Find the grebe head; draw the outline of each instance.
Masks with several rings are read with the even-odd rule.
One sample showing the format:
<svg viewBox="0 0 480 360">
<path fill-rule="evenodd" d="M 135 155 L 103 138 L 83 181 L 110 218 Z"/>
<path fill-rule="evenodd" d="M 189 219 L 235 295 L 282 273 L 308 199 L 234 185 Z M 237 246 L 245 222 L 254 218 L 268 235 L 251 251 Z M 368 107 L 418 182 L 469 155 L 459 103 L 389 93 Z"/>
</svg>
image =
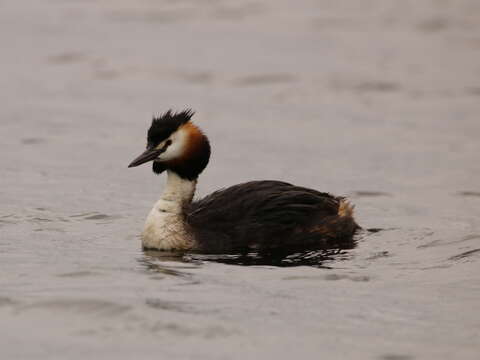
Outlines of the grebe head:
<svg viewBox="0 0 480 360">
<path fill-rule="evenodd" d="M 153 160 L 153 169 L 154 173 L 159 174 L 166 170 L 170 170 L 176 173 L 181 177 L 188 180 L 195 180 L 204 169 L 208 163 L 210 155 L 210 147 L 208 139 L 197 126 L 194 125 L 190 120 L 194 113 L 190 110 L 178 112 L 173 112 L 170 110 L 159 117 L 154 117 L 147 135 L 147 148 L 143 153 L 130 163 L 128 167 L 134 167 Z"/>
</svg>

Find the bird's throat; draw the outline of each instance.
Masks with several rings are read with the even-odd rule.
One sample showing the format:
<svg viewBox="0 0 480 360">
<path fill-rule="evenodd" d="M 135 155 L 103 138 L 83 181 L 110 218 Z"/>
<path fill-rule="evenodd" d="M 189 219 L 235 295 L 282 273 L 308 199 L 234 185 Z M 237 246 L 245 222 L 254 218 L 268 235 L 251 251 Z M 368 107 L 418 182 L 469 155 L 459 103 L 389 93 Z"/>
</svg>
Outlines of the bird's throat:
<svg viewBox="0 0 480 360">
<path fill-rule="evenodd" d="M 163 193 L 148 215 L 142 235 L 142 243 L 144 248 L 162 250 L 188 250 L 195 246 L 195 242 L 189 231 L 185 222 L 184 208 L 192 201 L 196 186 L 196 180 L 188 180 L 181 177 L 172 171 L 168 171 L 167 183 Z"/>
<path fill-rule="evenodd" d="M 159 200 L 159 202 L 165 203 L 169 207 L 178 207 L 179 211 L 181 211 L 183 207 L 191 202 L 193 198 L 195 192 L 196 186 L 196 180 L 191 180 L 185 179 L 176 174 L 175 172 L 168 170 L 167 173 L 167 181 L 166 186 Z"/>
</svg>

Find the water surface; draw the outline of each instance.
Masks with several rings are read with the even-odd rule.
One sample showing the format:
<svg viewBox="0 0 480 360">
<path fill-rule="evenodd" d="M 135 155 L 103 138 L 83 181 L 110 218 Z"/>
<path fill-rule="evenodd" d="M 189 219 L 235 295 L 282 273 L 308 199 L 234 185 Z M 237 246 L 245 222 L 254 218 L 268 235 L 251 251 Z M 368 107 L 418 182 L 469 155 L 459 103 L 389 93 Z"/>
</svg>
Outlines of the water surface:
<svg viewBox="0 0 480 360">
<path fill-rule="evenodd" d="M 40 2 L 3 1 L 0 7 L 0 37 L 5 45 L 1 53 L 0 164 L 0 317 L 4 328 L 0 342 L 2 359 L 68 358 L 131 359 L 283 359 L 298 358 L 411 360 L 416 359 L 477 359 L 480 351 L 480 160 L 480 83 L 480 5 L 473 1 L 411 2 L 376 0 L 362 2 L 290 1 L 150 1 L 80 2 L 54 0 Z M 360 234 L 355 248 L 337 252 L 304 254 L 303 262 L 267 262 L 252 255 L 246 258 L 189 254 L 183 257 L 141 251 L 139 236 L 145 216 L 163 188 L 164 178 L 153 175 L 148 166 L 127 170 L 127 163 L 144 148 L 146 130 L 152 115 L 170 108 L 195 108 L 195 120 L 209 136 L 214 150 L 210 165 L 200 179 L 198 196 L 225 186 L 253 179 L 278 179 L 349 197 L 355 205 L 358 222 L 366 229 L 383 229 Z"/>
</svg>

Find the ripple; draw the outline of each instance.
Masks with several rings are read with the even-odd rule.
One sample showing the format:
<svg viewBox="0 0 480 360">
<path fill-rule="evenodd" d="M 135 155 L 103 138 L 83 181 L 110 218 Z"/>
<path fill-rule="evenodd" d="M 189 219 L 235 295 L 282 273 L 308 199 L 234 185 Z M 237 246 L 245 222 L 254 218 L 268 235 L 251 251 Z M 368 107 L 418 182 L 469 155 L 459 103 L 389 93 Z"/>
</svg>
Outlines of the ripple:
<svg viewBox="0 0 480 360">
<path fill-rule="evenodd" d="M 48 218 L 38 217 L 34 217 L 30 218 L 31 221 L 36 222 L 53 222 L 54 220 Z"/>
<path fill-rule="evenodd" d="M 161 251 L 145 251 L 146 256 L 137 260 L 149 273 L 159 273 L 165 275 L 184 278 L 191 278 L 191 274 L 184 271 L 180 271 L 186 267 L 179 267 L 181 270 L 177 270 L 174 266 L 164 264 L 158 261 L 176 261 L 181 263 L 185 262 L 183 255 L 179 253 L 173 255 L 169 253 L 167 256 L 163 256 Z M 198 266 L 192 267 L 187 267 L 187 269 L 193 269 Z"/>
<path fill-rule="evenodd" d="M 21 143 L 27 145 L 31 145 L 40 144 L 46 142 L 46 140 L 42 138 L 23 138 L 22 140 L 21 138 Z"/>
<path fill-rule="evenodd" d="M 449 23 L 447 19 L 446 18 L 442 18 L 438 17 L 440 18 L 435 18 L 427 19 L 421 22 L 417 25 L 417 28 L 425 32 L 436 32 L 444 30 L 448 28 L 449 27 Z"/>
<path fill-rule="evenodd" d="M 366 231 L 370 233 L 376 233 L 386 230 L 382 228 L 367 228 Z"/>
<path fill-rule="evenodd" d="M 373 253 L 373 254 L 366 258 L 366 260 L 374 260 L 382 258 L 389 257 L 391 256 L 389 252 L 390 251 L 381 251 L 379 252 Z"/>
<path fill-rule="evenodd" d="M 157 10 L 149 9 L 148 11 L 131 9 L 129 10 L 118 10 L 114 11 L 107 15 L 111 19 L 115 21 L 126 22 L 154 23 L 163 24 L 167 24 L 185 20 L 190 18 L 194 15 L 191 11 L 184 9 L 161 10 Z"/>
<path fill-rule="evenodd" d="M 251 86 L 266 85 L 286 83 L 290 83 L 295 81 L 296 77 L 290 74 L 286 73 L 276 73 L 274 74 L 261 74 L 251 75 L 239 78 L 234 80 L 234 84 L 238 86 Z"/>
<path fill-rule="evenodd" d="M 365 275 L 359 275 L 355 276 L 343 274 L 338 274 L 332 273 L 334 274 L 328 274 L 325 276 L 325 280 L 335 281 L 337 280 L 341 280 L 345 279 L 357 282 L 365 282 L 370 281 L 370 277 Z"/>
<path fill-rule="evenodd" d="M 400 85 L 396 83 L 392 82 L 380 81 L 366 81 L 358 84 L 353 88 L 356 90 L 362 92 L 384 92 L 382 93 L 391 92 L 395 92 L 399 90 L 400 90 Z"/>
<path fill-rule="evenodd" d="M 98 215 L 93 215 L 85 217 L 84 219 L 89 220 L 100 220 L 113 218 L 111 216 L 104 214 L 96 214 Z"/>
<path fill-rule="evenodd" d="M 461 191 L 457 193 L 458 196 L 469 197 L 480 197 L 480 191 Z"/>
<path fill-rule="evenodd" d="M 213 82 L 214 81 L 214 77 L 213 73 L 206 71 L 201 71 L 197 72 L 179 72 L 177 75 L 178 77 L 186 82 L 193 84 L 209 84 Z"/>
<path fill-rule="evenodd" d="M 13 224 L 16 224 L 16 222 L 9 220 L 0 219 L 0 227 Z"/>
<path fill-rule="evenodd" d="M 57 299 L 55 300 L 41 301 L 25 306 L 16 309 L 20 312 L 35 309 L 41 309 L 59 311 L 65 311 L 84 314 L 85 313 L 91 313 L 103 316 L 112 317 L 128 311 L 131 307 L 126 305 L 122 305 L 107 301 L 90 299 Z"/>
<path fill-rule="evenodd" d="M 382 360 L 413 360 L 414 358 L 414 357 L 410 355 L 400 354 L 383 354 L 385 355 L 381 355 L 380 358 Z"/>
<path fill-rule="evenodd" d="M 12 298 L 4 297 L 0 297 L 0 307 L 4 306 L 8 306 L 15 305 L 17 302 L 11 299 Z"/>
<path fill-rule="evenodd" d="M 475 249 L 463 252 L 457 255 L 452 256 L 447 259 L 449 260 L 456 261 L 461 260 L 466 258 L 470 258 L 471 256 L 480 252 L 480 248 L 476 249 Z"/>
<path fill-rule="evenodd" d="M 267 10 L 264 5 L 259 3 L 249 3 L 244 5 L 228 6 L 222 5 L 217 8 L 214 12 L 214 16 L 219 19 L 234 20 L 243 20 L 251 16 L 256 16 L 263 13 Z"/>
<path fill-rule="evenodd" d="M 198 313 L 193 308 L 186 303 L 182 302 L 175 301 L 175 302 L 171 301 L 167 301 L 162 299 L 156 298 L 146 298 L 145 303 L 148 307 L 159 310 L 170 311 L 184 313 Z"/>
<path fill-rule="evenodd" d="M 393 196 L 390 194 L 385 192 L 375 191 L 354 191 L 351 196 L 354 197 L 388 197 Z"/>
<path fill-rule="evenodd" d="M 49 57 L 48 58 L 48 62 L 52 64 L 61 65 L 76 63 L 81 61 L 85 59 L 85 55 L 83 53 L 77 52 L 65 52 L 59 54 L 53 55 Z"/>
<path fill-rule="evenodd" d="M 95 212 L 87 212 L 85 213 L 71 215 L 70 218 L 81 218 L 84 220 L 113 220 L 121 218 L 121 216 L 115 215 L 111 215 Z"/>
<path fill-rule="evenodd" d="M 370 276 L 364 275 L 354 275 L 342 274 L 332 273 L 327 275 L 319 276 L 288 276 L 283 278 L 283 280 L 325 280 L 330 281 L 345 280 L 349 280 L 357 282 L 366 282 L 371 280 Z"/>
<path fill-rule="evenodd" d="M 85 277 L 99 275 L 99 273 L 97 273 L 90 271 L 78 271 L 76 272 L 72 272 L 59 274 L 56 276 L 61 277 L 70 277 L 74 278 L 81 277 Z"/>
<path fill-rule="evenodd" d="M 431 247 L 442 246 L 460 243 L 472 240 L 475 240 L 480 239 L 480 235 L 478 234 L 470 234 L 465 236 L 460 239 L 450 241 L 446 241 L 441 239 L 437 239 L 422 245 L 417 246 L 418 249 L 428 248 Z"/>
<path fill-rule="evenodd" d="M 480 87 L 469 87 L 471 88 L 467 88 L 466 91 L 468 94 L 476 96 L 480 96 Z"/>
<path fill-rule="evenodd" d="M 215 326 L 215 325 L 204 327 L 200 327 L 188 326 L 182 323 L 157 321 L 153 324 L 144 325 L 145 329 L 148 333 L 155 333 L 164 332 L 171 333 L 175 334 L 179 336 L 200 336 L 207 339 L 214 338 L 223 337 L 231 335 L 233 332 L 221 326 Z"/>
</svg>

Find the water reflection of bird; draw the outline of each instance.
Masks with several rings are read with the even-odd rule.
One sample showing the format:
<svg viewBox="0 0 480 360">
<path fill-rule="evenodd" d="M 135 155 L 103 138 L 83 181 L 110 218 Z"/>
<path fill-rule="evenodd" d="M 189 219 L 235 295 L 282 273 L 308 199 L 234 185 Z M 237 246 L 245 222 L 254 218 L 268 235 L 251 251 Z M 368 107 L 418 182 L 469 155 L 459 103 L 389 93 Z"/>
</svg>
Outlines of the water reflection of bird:
<svg viewBox="0 0 480 360">
<path fill-rule="evenodd" d="M 147 149 L 128 166 L 133 167 L 152 161 L 154 173 L 159 174 L 167 170 L 167 183 L 163 193 L 147 217 L 142 236 L 142 244 L 145 249 L 168 250 L 196 250 L 208 252 L 225 252 L 241 250 L 279 250 L 313 248 L 352 242 L 352 237 L 359 227 L 353 219 L 353 207 L 343 198 L 278 181 L 253 181 L 233 186 L 215 192 L 198 201 L 192 201 L 196 186 L 197 178 L 207 165 L 210 157 L 210 146 L 208 138 L 190 120 L 194 113 L 189 110 L 176 113 L 169 111 L 157 118 L 153 119 L 148 135 Z"/>
</svg>

